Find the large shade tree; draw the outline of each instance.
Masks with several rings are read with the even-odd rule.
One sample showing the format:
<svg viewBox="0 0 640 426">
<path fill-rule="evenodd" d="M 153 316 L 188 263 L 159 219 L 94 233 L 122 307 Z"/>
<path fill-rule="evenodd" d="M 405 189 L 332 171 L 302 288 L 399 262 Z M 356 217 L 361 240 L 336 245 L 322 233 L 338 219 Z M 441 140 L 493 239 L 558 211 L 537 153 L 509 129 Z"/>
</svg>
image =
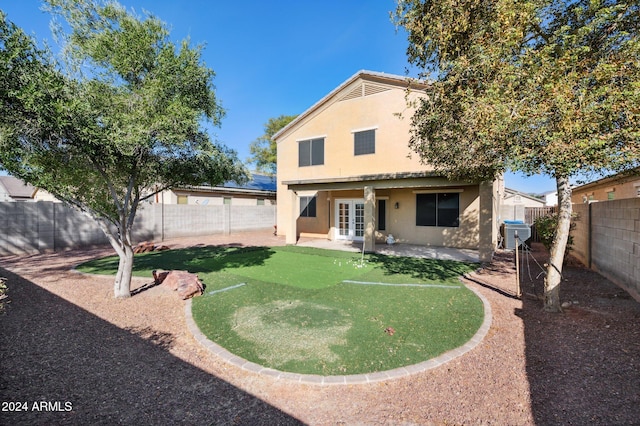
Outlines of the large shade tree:
<svg viewBox="0 0 640 426">
<path fill-rule="evenodd" d="M 115 297 L 129 297 L 133 260 L 132 233 L 135 217 L 142 203 L 158 192 L 177 185 L 209 183 L 213 185 L 228 180 L 244 180 L 247 173 L 232 151 L 211 140 L 203 126 L 206 120 L 218 126 L 223 115 L 213 84 L 214 73 L 201 60 L 201 47 L 191 47 L 187 40 L 178 45 L 171 41 L 165 24 L 153 16 L 137 17 L 116 3 L 104 3 L 97 0 L 49 0 L 46 5 L 55 18 L 62 18 L 66 32 L 62 34 L 62 61 L 58 63 L 0 11 L 0 167 L 34 185 L 44 189 L 93 218 L 105 233 L 120 259 L 114 290 Z"/>
<path fill-rule="evenodd" d="M 276 142 L 273 138 L 274 135 L 298 116 L 295 115 L 281 115 L 275 118 L 271 118 L 264 125 L 264 134 L 255 140 L 250 145 L 251 158 L 248 160 L 256 165 L 257 170 L 275 174 L 277 170 L 277 146 Z"/>
<path fill-rule="evenodd" d="M 565 249 L 569 233 L 572 209 L 570 179 L 580 174 L 628 170 L 638 165 L 640 154 L 639 118 L 640 114 L 640 7 L 638 1 L 579 0 L 571 1 L 544 0 L 399 0 L 392 19 L 407 31 L 409 44 L 407 51 L 409 62 L 421 69 L 421 77 L 434 80 L 427 96 L 421 101 L 413 118 L 410 145 L 424 161 L 451 178 L 492 179 L 507 170 L 518 170 L 530 175 L 541 173 L 554 178 L 557 184 L 559 204 L 559 217 L 545 279 L 544 310 L 556 312 L 561 310 L 559 291 Z"/>
</svg>

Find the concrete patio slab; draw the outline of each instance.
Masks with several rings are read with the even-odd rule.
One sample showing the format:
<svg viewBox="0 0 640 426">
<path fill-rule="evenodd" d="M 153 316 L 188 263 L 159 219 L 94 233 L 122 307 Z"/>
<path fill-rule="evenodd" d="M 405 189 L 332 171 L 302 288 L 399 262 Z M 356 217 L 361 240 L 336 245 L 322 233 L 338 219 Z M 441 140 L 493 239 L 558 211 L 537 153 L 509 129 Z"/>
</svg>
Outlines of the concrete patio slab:
<svg viewBox="0 0 640 426">
<path fill-rule="evenodd" d="M 446 247 L 425 246 L 399 243 L 391 245 L 383 244 L 376 244 L 375 249 L 375 253 L 393 256 L 401 256 L 447 260 L 479 263 L 479 251 L 472 249 L 461 249 Z M 317 238 L 300 238 L 296 245 L 306 247 L 311 247 L 335 250 L 358 252 L 362 252 L 363 242 L 343 241 L 339 240 L 335 241 Z"/>
</svg>

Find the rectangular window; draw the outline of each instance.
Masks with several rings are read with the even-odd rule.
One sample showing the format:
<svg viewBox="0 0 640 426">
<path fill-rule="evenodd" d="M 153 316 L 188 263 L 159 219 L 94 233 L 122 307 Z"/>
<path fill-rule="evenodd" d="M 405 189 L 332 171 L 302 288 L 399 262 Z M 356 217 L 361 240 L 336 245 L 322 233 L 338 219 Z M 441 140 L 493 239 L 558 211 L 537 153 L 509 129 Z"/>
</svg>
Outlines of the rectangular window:
<svg viewBox="0 0 640 426">
<path fill-rule="evenodd" d="M 387 200 L 381 199 L 377 201 L 377 229 L 381 231 L 387 230 L 386 229 L 386 201 Z"/>
<path fill-rule="evenodd" d="M 318 165 L 324 164 L 324 138 L 316 138 L 316 139 L 301 141 L 299 143 L 299 167 Z"/>
<path fill-rule="evenodd" d="M 257 205 L 265 205 L 265 200 L 263 199 L 257 199 Z"/>
<path fill-rule="evenodd" d="M 442 193 L 438 194 L 437 203 L 437 218 L 438 226 L 445 227 L 459 227 L 459 193 Z"/>
<path fill-rule="evenodd" d="M 177 204 L 188 204 L 188 196 L 184 195 L 178 195 L 177 198 Z"/>
<path fill-rule="evenodd" d="M 615 192 L 613 191 L 609 191 L 611 192 L 607 192 L 607 199 L 610 200 L 614 200 L 615 198 Z"/>
<path fill-rule="evenodd" d="M 416 226 L 459 227 L 459 193 L 428 193 L 426 194 L 416 194 Z"/>
<path fill-rule="evenodd" d="M 354 133 L 354 155 L 358 155 L 371 154 L 375 153 L 375 129 L 357 132 Z"/>
<path fill-rule="evenodd" d="M 223 204 L 226 205 L 231 205 L 232 201 L 232 198 L 228 197 L 224 197 L 223 200 Z"/>
<path fill-rule="evenodd" d="M 316 196 L 300 196 L 300 217 L 316 217 Z"/>
</svg>

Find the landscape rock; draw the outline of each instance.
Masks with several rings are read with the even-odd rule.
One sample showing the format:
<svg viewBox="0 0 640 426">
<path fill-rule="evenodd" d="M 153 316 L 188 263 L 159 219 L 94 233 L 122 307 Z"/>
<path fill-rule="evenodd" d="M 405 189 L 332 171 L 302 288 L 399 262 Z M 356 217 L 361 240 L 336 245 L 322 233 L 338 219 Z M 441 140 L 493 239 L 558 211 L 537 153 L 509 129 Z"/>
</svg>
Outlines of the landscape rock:
<svg viewBox="0 0 640 426">
<path fill-rule="evenodd" d="M 195 296 L 202 295 L 204 290 L 204 286 L 196 274 L 185 271 L 176 270 L 159 272 L 154 270 L 153 275 L 156 284 L 162 284 L 173 291 L 177 291 L 178 295 L 184 300 Z"/>
<path fill-rule="evenodd" d="M 142 242 L 135 246 L 133 250 L 135 254 L 150 252 L 155 251 L 160 251 L 169 250 L 169 247 L 165 245 L 157 245 L 152 242 Z"/>
</svg>

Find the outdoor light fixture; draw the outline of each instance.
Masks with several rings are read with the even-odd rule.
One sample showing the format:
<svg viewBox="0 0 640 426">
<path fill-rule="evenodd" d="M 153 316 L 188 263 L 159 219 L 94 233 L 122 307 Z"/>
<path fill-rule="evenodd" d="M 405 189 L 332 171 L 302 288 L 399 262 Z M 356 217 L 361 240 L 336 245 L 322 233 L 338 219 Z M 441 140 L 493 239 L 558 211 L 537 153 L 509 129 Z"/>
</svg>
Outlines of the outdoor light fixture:
<svg viewBox="0 0 640 426">
<path fill-rule="evenodd" d="M 399 207 L 399 202 L 396 202 L 394 206 L 395 209 L 398 209 Z"/>
</svg>

